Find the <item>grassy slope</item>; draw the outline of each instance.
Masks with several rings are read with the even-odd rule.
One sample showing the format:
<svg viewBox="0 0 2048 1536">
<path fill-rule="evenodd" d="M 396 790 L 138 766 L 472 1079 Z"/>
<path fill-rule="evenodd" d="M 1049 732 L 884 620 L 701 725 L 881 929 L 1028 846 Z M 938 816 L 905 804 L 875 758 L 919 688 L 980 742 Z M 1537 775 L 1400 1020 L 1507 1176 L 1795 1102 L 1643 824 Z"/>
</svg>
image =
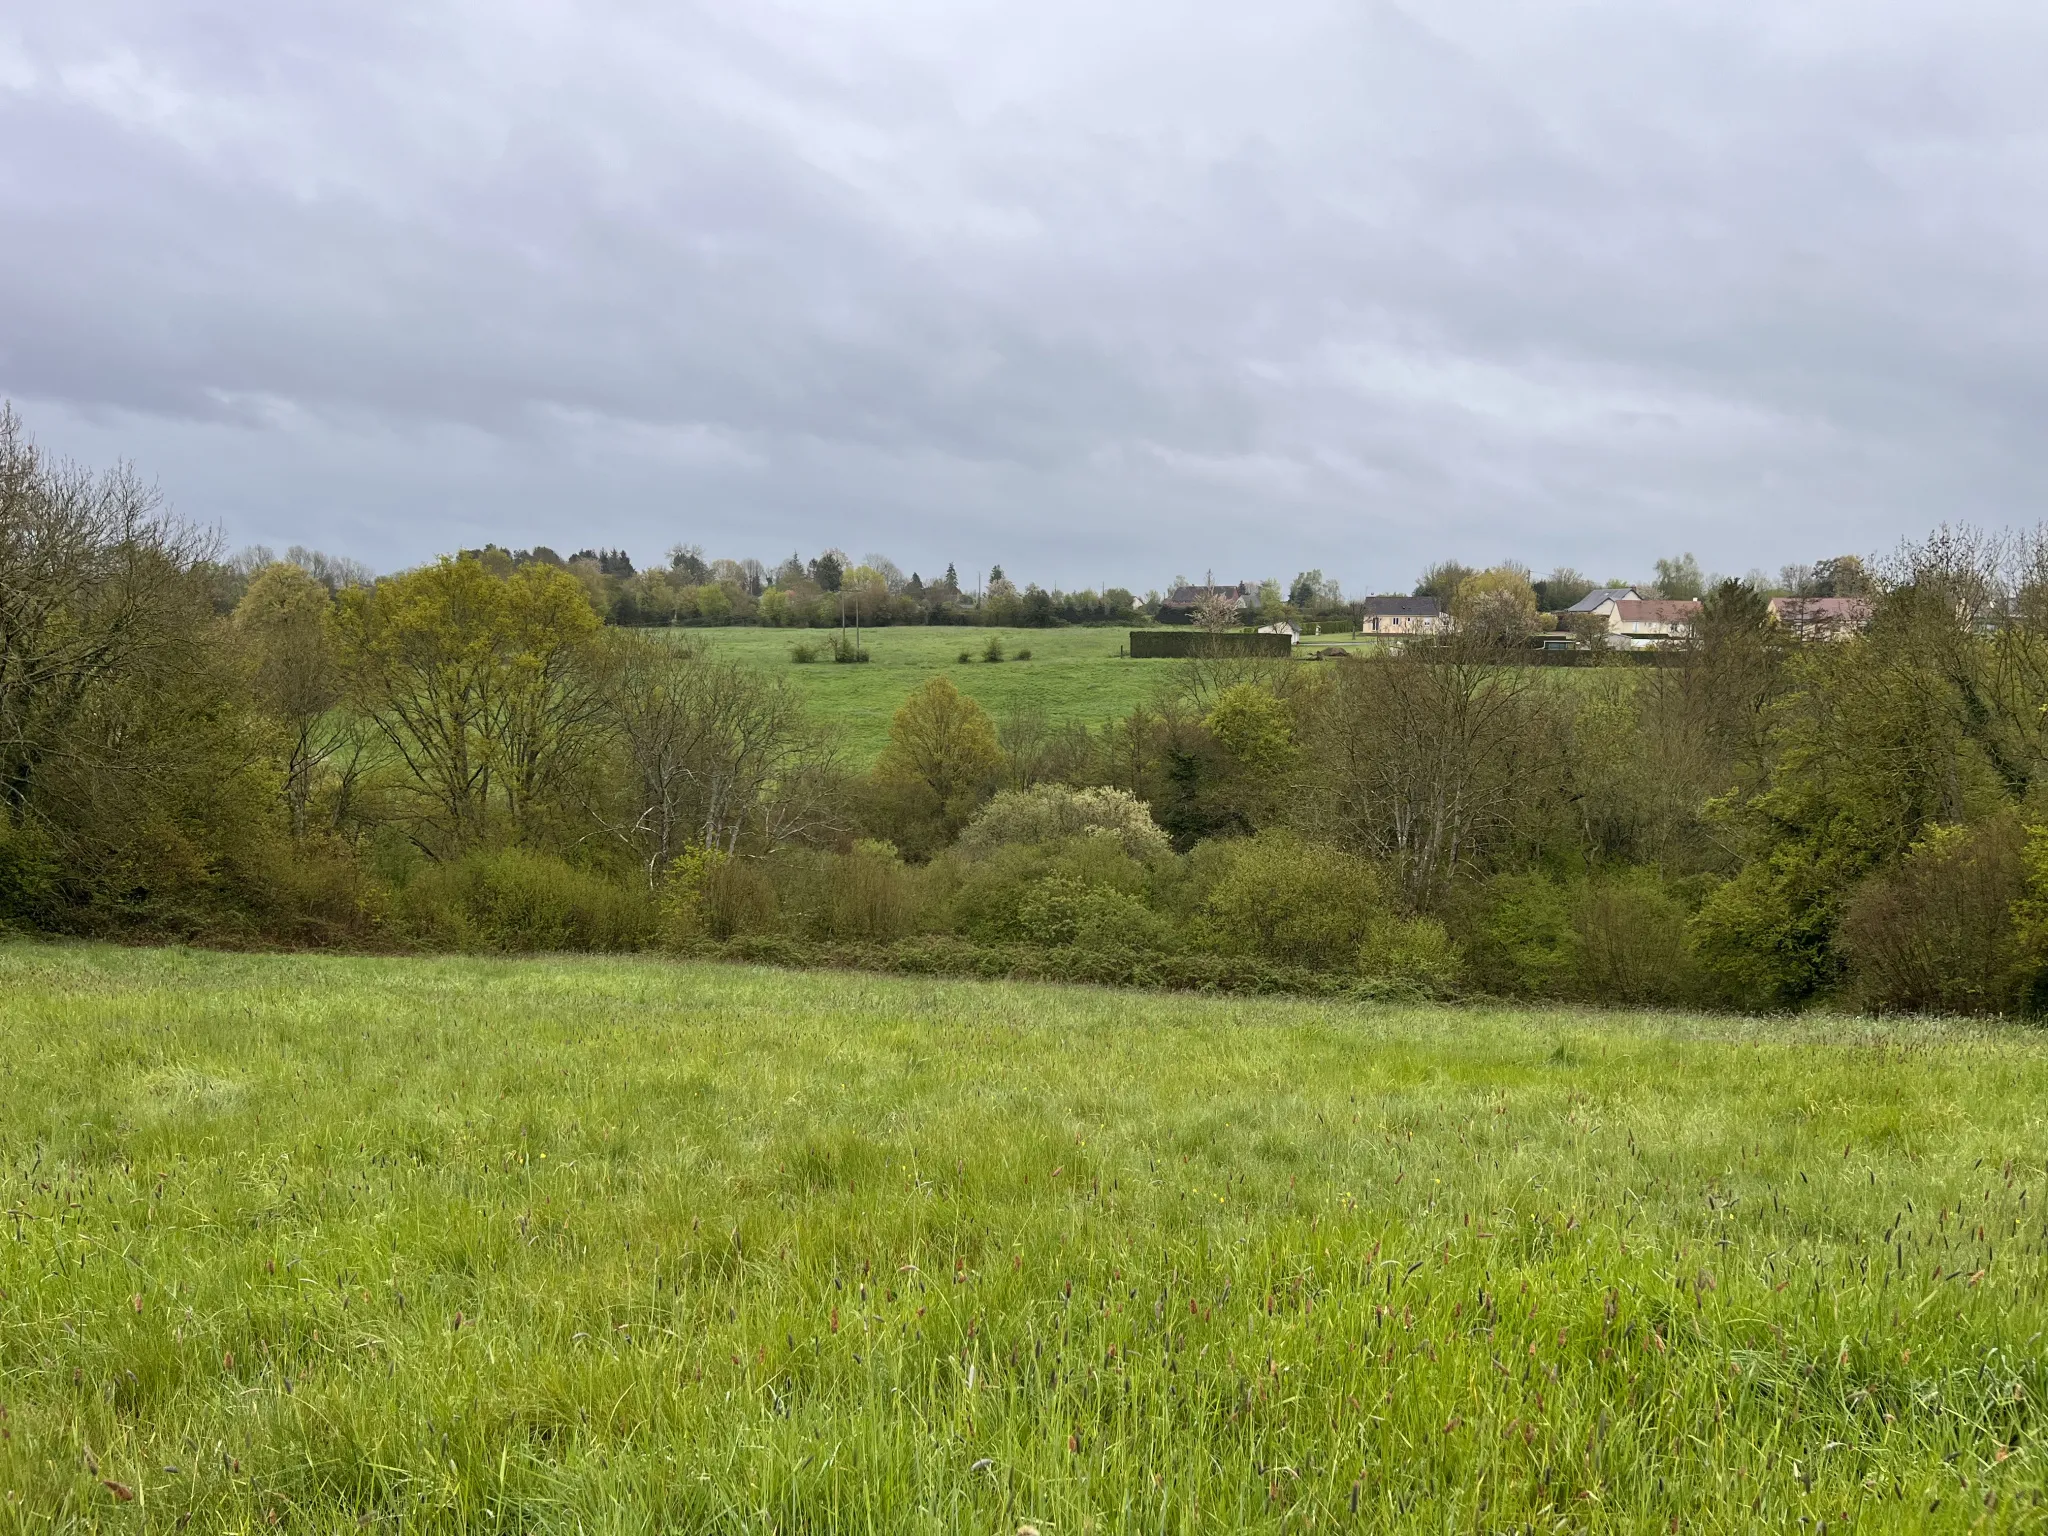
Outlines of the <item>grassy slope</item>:
<svg viewBox="0 0 2048 1536">
<path fill-rule="evenodd" d="M 285 1527 L 640 1530 L 807 1526 L 877 1530 L 1339 1529 L 1789 1527 L 1803 1516 L 1872 1529 L 2039 1523 L 2044 1258 L 2040 1212 L 2048 1048 L 2030 1032 L 1526 1012 L 1377 1010 L 601 961 L 284 958 L 0 945 L 0 1525 Z"/>
<path fill-rule="evenodd" d="M 886 744 L 889 721 L 905 697 L 937 670 L 999 718 L 1021 706 L 1040 708 L 1054 722 L 1078 721 L 1093 726 L 1129 713 L 1135 705 L 1149 700 L 1172 673 L 1171 661 L 1134 661 L 1116 654 L 1127 642 L 1128 630 L 1101 628 L 995 631 L 967 628 L 889 628 L 864 630 L 863 643 L 873 660 L 864 665 L 791 664 L 791 646 L 803 640 L 822 648 L 837 632 L 738 628 L 676 631 L 718 652 L 774 669 L 803 688 L 819 720 L 832 727 L 852 763 L 865 768 Z M 979 659 L 990 633 L 1000 635 L 1007 655 L 1029 647 L 1033 660 L 987 664 Z M 977 658 L 964 666 L 955 660 L 963 648 Z"/>
</svg>

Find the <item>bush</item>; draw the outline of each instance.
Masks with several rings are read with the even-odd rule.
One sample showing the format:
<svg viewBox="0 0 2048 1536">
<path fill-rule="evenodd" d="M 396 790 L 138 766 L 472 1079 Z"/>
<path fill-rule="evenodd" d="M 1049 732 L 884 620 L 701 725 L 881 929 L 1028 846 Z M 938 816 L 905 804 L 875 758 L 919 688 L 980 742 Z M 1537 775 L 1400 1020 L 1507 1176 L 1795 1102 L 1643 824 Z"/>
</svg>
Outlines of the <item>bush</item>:
<svg viewBox="0 0 2048 1536">
<path fill-rule="evenodd" d="M 1358 974 L 1370 980 L 1409 986 L 1434 997 L 1449 994 L 1457 986 L 1462 968 L 1459 950 L 1443 923 L 1429 917 L 1403 918 L 1388 912 L 1372 924 L 1356 956 Z"/>
<path fill-rule="evenodd" d="M 11 925 L 34 927 L 47 925 L 55 918 L 59 900 L 58 878 L 59 864 L 48 838 L 32 825 L 22 824 L 0 807 L 0 931 Z"/>
<path fill-rule="evenodd" d="M 780 902 L 792 923 L 809 937 L 832 942 L 889 942 L 913 932 L 922 906 L 920 873 L 906 866 L 889 843 L 860 842 L 849 853 L 828 853 L 782 861 L 796 888 L 785 887 Z"/>
<path fill-rule="evenodd" d="M 959 664 L 969 664 L 973 661 L 972 651 L 964 649 L 958 653 L 957 660 Z"/>
<path fill-rule="evenodd" d="M 1842 898 L 1829 870 L 1806 843 L 1789 842 L 1756 859 L 1710 894 L 1688 926 L 1688 948 L 1704 985 L 1715 999 L 1750 1011 L 1769 1012 L 1796 1006 L 1836 979 L 1840 967 L 1833 943 Z"/>
<path fill-rule="evenodd" d="M 1371 862 L 1326 845 L 1307 842 L 1292 832 L 1272 831 L 1247 839 L 1209 845 L 1218 866 L 1201 907 L 1212 944 L 1227 952 L 1247 953 L 1275 963 L 1318 969 L 1352 969 L 1378 923 L 1390 915 L 1389 896 Z"/>
<path fill-rule="evenodd" d="M 1478 913 L 1469 930 L 1475 982 L 1485 992 L 1512 997 L 1564 997 L 1574 992 L 1580 967 L 1581 940 L 1572 893 L 1541 873 L 1523 873 L 1494 876 L 1478 893 Z"/>
<path fill-rule="evenodd" d="M 870 659 L 869 653 L 855 640 L 841 636 L 836 636 L 828 643 L 834 663 L 846 664 L 855 663 L 867 663 Z"/>
<path fill-rule="evenodd" d="M 1092 950 L 1152 951 L 1169 947 L 1171 927 L 1136 897 L 1109 886 L 1091 883 L 1073 874 L 1054 873 L 1021 888 L 1003 916 L 1005 921 L 985 925 L 977 937 L 1011 940 L 1048 947 L 1071 946 Z"/>
<path fill-rule="evenodd" d="M 791 646 L 791 662 L 798 664 L 811 664 L 817 661 L 819 652 L 817 646 L 807 640 L 797 642 Z"/>
<path fill-rule="evenodd" d="M 982 658 L 986 663 L 1001 663 L 1005 658 L 1005 651 L 1001 636 L 992 633 L 987 639 L 982 650 Z"/>
<path fill-rule="evenodd" d="M 1032 651 L 1028 648 L 1020 648 L 1016 653 L 1014 659 L 1019 662 L 1025 662 L 1032 659 Z"/>
<path fill-rule="evenodd" d="M 1125 791 L 1111 788 L 1076 789 L 1065 785 L 1050 784 L 998 793 L 975 817 L 961 835 L 959 849 L 967 857 L 984 857 L 1000 846 L 1047 844 L 1078 836 L 1100 836 L 1114 840 L 1127 856 L 1145 861 L 1166 856 L 1171 848 L 1165 833 L 1156 825 L 1146 804 Z"/>
<path fill-rule="evenodd" d="M 1912 848 L 1898 867 L 1863 882 L 1845 904 L 1838 940 L 1848 967 L 1849 997 L 1860 1006 L 1882 1012 L 2002 1013 L 2028 1004 L 2021 937 L 2013 915 L 2028 893 L 2021 829 L 2003 817 L 1979 828 L 1937 827 Z"/>
<path fill-rule="evenodd" d="M 571 950 L 613 951 L 637 948 L 651 937 L 655 915 L 650 900 L 621 885 L 547 855 L 520 849 L 473 853 L 459 860 L 421 869 L 397 895 L 393 914 L 400 931 L 433 947 L 511 951 Z"/>
<path fill-rule="evenodd" d="M 1148 867 L 1128 857 L 1113 838 L 1083 834 L 1065 841 L 1001 846 L 973 860 L 951 855 L 933 870 L 936 887 L 947 895 L 933 904 L 938 923 L 983 942 L 1053 945 L 1100 941 L 1113 947 L 1156 948 L 1171 942 L 1172 924 L 1149 910 L 1145 900 L 1149 885 Z"/>
<path fill-rule="evenodd" d="M 1578 940 L 1577 989 L 1581 997 L 1605 1003 L 1663 1005 L 1679 1001 L 1687 993 L 1688 961 L 1685 944 L 1686 913 L 1655 872 L 1645 869 L 1590 883 L 1581 892 L 1575 924 Z"/>
<path fill-rule="evenodd" d="M 670 863 L 661 904 L 666 934 L 671 942 L 709 939 L 722 942 L 741 935 L 764 933 L 775 925 L 779 904 L 772 880 L 754 861 L 710 849 L 697 848 Z"/>
</svg>

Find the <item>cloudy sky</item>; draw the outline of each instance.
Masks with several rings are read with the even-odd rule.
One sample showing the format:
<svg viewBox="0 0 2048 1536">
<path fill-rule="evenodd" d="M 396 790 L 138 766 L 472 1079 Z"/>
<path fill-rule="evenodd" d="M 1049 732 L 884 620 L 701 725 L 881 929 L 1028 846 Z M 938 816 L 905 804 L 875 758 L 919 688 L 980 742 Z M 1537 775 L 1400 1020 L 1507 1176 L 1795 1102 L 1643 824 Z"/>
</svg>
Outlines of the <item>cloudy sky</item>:
<svg viewBox="0 0 2048 1536">
<path fill-rule="evenodd" d="M 774 556 L 828 545 L 1072 585 L 1331 572 L 1354 591 L 1403 587 L 1444 554 L 1632 578 L 1679 549 L 1727 571 L 1883 547 L 1944 519 L 2017 524 L 2048 512 L 2048 7 L 2035 0 L 1270 0 L 1254 5 L 1084 0 L 417 0 L 399 7 L 340 0 L 75 0 L 0 8 L 0 382 L 44 443 L 94 461 L 127 456 L 231 542 L 312 543 L 389 569 L 482 539 Z"/>
</svg>

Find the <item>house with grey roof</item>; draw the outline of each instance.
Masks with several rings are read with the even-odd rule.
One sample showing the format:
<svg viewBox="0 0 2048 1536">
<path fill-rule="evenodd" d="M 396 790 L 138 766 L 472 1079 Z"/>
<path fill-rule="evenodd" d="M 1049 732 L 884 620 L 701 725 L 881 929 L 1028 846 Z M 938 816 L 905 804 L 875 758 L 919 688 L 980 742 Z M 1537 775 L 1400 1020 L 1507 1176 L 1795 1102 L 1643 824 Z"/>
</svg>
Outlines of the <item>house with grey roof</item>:
<svg viewBox="0 0 2048 1536">
<path fill-rule="evenodd" d="M 1364 633 L 1391 635 L 1436 634 L 1446 627 L 1447 616 L 1437 598 L 1386 595 L 1365 598 L 1360 605 L 1360 628 Z"/>
</svg>

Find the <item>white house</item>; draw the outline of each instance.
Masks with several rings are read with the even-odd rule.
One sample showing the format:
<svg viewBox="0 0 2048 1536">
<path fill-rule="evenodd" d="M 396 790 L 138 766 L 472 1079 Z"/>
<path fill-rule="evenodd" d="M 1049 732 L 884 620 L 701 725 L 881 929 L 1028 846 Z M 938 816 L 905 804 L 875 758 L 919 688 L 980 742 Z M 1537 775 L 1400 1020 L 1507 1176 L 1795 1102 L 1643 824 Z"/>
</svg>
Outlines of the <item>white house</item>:
<svg viewBox="0 0 2048 1536">
<path fill-rule="evenodd" d="M 1446 615 L 1435 597 L 1375 596 L 1364 599 L 1361 605 L 1360 626 L 1365 633 L 1388 635 L 1436 634 L 1445 627 Z"/>
</svg>

